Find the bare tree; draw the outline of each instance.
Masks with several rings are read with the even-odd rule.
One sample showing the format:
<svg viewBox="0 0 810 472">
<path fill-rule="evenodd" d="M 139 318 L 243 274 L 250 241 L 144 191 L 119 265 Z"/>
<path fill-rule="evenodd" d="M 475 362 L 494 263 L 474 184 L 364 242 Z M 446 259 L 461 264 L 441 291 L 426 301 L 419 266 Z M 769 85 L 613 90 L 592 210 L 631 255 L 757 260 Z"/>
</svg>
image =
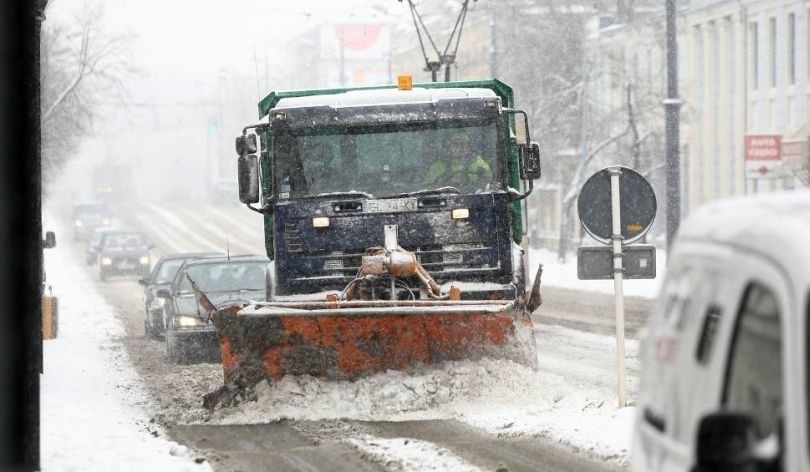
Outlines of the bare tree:
<svg viewBox="0 0 810 472">
<path fill-rule="evenodd" d="M 102 4 L 88 4 L 72 24 L 62 24 L 50 19 L 43 24 L 41 47 L 41 110 L 43 178 L 48 181 L 75 153 L 82 138 L 90 133 L 99 101 L 106 98 L 114 98 L 123 103 L 124 91 L 124 79 L 135 71 L 127 53 L 133 37 L 130 33 L 111 33 L 104 30 L 104 14 Z"/>
</svg>

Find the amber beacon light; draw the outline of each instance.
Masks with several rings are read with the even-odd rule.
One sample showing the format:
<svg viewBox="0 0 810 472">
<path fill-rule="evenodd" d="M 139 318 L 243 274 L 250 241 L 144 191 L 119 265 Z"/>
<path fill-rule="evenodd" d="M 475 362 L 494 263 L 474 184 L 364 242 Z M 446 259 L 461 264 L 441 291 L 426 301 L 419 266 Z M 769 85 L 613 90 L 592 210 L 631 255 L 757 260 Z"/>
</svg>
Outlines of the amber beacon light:
<svg viewBox="0 0 810 472">
<path fill-rule="evenodd" d="M 407 91 L 408 90 L 412 90 L 413 86 L 413 81 L 411 75 L 399 75 L 398 78 L 398 89 Z"/>
</svg>

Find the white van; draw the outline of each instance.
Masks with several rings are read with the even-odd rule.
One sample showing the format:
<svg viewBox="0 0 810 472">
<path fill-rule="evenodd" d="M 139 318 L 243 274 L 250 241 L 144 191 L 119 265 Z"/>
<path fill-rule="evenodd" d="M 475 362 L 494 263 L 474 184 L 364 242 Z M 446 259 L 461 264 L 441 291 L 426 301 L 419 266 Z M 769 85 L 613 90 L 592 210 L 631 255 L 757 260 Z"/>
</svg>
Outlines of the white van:
<svg viewBox="0 0 810 472">
<path fill-rule="evenodd" d="M 808 350 L 810 306 L 810 192 L 802 192 L 714 202 L 701 208 L 683 224 L 670 255 L 666 276 L 641 344 L 642 375 L 638 394 L 631 463 L 633 471 L 810 471 L 810 440 L 808 411 Z"/>
</svg>

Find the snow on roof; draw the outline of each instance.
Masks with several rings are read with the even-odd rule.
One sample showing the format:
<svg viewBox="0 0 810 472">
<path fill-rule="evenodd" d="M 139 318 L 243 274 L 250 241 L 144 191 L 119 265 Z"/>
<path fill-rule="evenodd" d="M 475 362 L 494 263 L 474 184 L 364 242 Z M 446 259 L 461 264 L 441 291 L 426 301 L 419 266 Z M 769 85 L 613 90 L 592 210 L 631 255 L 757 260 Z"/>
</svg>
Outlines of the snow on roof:
<svg viewBox="0 0 810 472">
<path fill-rule="evenodd" d="M 791 192 L 721 200 L 709 203 L 701 207 L 688 218 L 681 228 L 676 243 L 675 250 L 679 241 L 712 242 L 762 254 L 775 262 L 791 274 L 793 280 L 798 284 L 810 284 L 810 250 L 807 245 L 810 240 L 810 191 Z"/>
<path fill-rule="evenodd" d="M 279 101 L 274 110 L 319 106 L 329 106 L 334 108 L 407 103 L 432 103 L 445 99 L 476 98 L 497 98 L 495 92 L 489 89 L 477 88 L 451 88 L 429 89 L 415 87 L 409 91 L 403 91 L 392 89 L 353 90 L 334 94 L 284 98 Z"/>
</svg>

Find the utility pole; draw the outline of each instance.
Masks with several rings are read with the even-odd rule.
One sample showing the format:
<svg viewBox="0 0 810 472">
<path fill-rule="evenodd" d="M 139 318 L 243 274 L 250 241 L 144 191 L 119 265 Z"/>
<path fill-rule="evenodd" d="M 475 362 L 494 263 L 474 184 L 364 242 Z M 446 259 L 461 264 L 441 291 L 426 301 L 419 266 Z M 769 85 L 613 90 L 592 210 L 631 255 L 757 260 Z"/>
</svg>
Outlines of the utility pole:
<svg viewBox="0 0 810 472">
<path fill-rule="evenodd" d="M 676 0 L 666 0 L 666 34 L 667 56 L 667 96 L 663 102 L 665 111 L 666 183 L 667 221 L 666 233 L 667 251 L 671 249 L 674 238 L 679 228 L 681 213 L 681 205 L 679 139 L 679 115 L 682 101 L 678 95 L 678 65 L 676 15 Z"/>
<path fill-rule="evenodd" d="M 0 231 L 0 246 L 5 251 L 0 269 L 0 298 L 4 306 L 0 321 L 0 470 L 29 471 L 40 469 L 40 408 L 39 395 L 42 366 L 42 313 L 41 309 L 42 265 L 42 237 L 40 135 L 40 35 L 46 4 L 45 0 L 27 1 L 0 2 L 0 126 L 0 215 L 5 226 Z"/>
</svg>

